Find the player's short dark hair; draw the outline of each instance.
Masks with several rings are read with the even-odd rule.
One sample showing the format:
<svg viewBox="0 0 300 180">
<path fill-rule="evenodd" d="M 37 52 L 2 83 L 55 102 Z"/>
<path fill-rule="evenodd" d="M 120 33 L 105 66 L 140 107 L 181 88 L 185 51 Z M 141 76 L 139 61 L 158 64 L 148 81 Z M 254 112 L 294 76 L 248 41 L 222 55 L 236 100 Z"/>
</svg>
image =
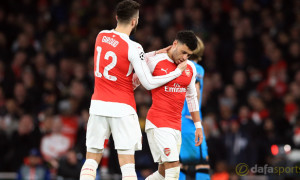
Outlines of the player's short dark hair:
<svg viewBox="0 0 300 180">
<path fill-rule="evenodd" d="M 183 30 L 185 31 L 181 31 L 177 33 L 176 40 L 183 44 L 186 44 L 190 50 L 194 51 L 197 47 L 197 38 L 193 31 Z"/>
<path fill-rule="evenodd" d="M 124 0 L 117 4 L 116 10 L 116 14 L 118 17 L 118 21 L 122 23 L 128 23 L 135 14 L 139 11 L 140 5 L 139 3 L 132 0 Z"/>
</svg>

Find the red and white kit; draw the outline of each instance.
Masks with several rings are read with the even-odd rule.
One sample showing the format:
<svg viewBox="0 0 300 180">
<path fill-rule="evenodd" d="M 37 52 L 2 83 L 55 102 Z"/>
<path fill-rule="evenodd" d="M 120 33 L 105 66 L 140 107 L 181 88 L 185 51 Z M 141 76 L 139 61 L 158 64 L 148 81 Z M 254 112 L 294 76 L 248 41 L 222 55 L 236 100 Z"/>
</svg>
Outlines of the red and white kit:
<svg viewBox="0 0 300 180">
<path fill-rule="evenodd" d="M 197 98 L 197 93 L 195 85 L 196 68 L 192 62 L 188 61 L 186 70 L 177 78 L 160 87 L 152 90 L 152 98 L 153 102 L 147 116 L 146 126 L 146 130 L 152 154 L 155 162 L 166 162 L 179 160 L 179 154 L 181 143 L 181 114 L 185 98 L 187 99 L 189 110 L 190 112 L 199 111 L 199 106 Z M 172 59 L 165 53 L 147 58 L 148 67 L 154 76 L 164 75 L 173 71 L 176 67 L 176 65 Z"/>
<path fill-rule="evenodd" d="M 181 75 L 181 71 L 177 68 L 176 70 L 165 76 L 161 77 L 153 77 L 144 59 L 144 52 L 141 45 L 129 39 L 128 35 L 111 30 L 104 30 L 98 34 L 95 45 L 94 58 L 94 66 L 95 84 L 94 93 L 92 97 L 90 108 L 90 118 L 88 123 L 87 144 L 88 149 L 103 149 L 104 139 L 109 137 L 110 133 L 121 135 L 120 138 L 114 136 L 114 138 L 116 149 L 129 149 L 135 146 L 137 149 L 141 149 L 141 133 L 136 112 L 136 106 L 134 98 L 133 87 L 132 83 L 133 69 L 144 87 L 148 89 L 152 89 L 160 86 Z M 150 53 L 149 56 L 154 55 Z"/>
</svg>

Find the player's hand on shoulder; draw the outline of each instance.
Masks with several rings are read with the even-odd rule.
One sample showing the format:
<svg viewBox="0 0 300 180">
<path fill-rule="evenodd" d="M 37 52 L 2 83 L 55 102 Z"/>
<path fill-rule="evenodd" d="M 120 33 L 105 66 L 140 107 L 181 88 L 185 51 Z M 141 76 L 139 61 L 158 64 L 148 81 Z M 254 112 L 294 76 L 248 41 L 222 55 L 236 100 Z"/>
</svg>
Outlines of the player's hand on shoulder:
<svg viewBox="0 0 300 180">
<path fill-rule="evenodd" d="M 203 140 L 203 133 L 201 128 L 196 128 L 195 135 L 195 146 L 200 146 Z"/>
<path fill-rule="evenodd" d="M 181 63 L 176 67 L 178 68 L 183 72 L 187 67 L 187 61 L 185 61 Z"/>
<path fill-rule="evenodd" d="M 170 46 L 172 45 L 168 46 L 162 49 L 157 50 L 155 53 L 155 54 L 166 53 L 167 53 L 168 50 L 171 49 L 172 46 Z"/>
</svg>

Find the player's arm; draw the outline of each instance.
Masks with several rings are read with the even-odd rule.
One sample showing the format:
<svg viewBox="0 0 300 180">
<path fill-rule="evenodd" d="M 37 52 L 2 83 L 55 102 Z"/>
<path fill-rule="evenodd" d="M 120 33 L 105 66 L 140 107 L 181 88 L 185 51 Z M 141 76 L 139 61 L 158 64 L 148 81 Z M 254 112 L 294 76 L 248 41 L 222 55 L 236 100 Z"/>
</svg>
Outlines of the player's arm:
<svg viewBox="0 0 300 180">
<path fill-rule="evenodd" d="M 196 70 L 194 66 L 195 65 L 192 65 L 193 69 L 193 76 L 191 81 L 187 88 L 186 98 L 189 111 L 194 122 L 196 128 L 195 135 L 195 145 L 197 146 L 201 145 L 203 138 L 202 130 L 202 126 L 200 117 L 199 108 L 199 102 L 196 85 Z"/>
<path fill-rule="evenodd" d="M 201 123 L 199 111 L 193 111 L 195 112 L 190 112 L 191 115 L 194 122 L 196 128 L 195 135 L 195 146 L 197 146 L 201 145 L 203 138 L 202 125 Z"/>
<path fill-rule="evenodd" d="M 139 79 L 136 73 L 134 73 L 132 79 L 132 83 L 134 91 L 141 83 L 139 80 Z M 150 51 L 152 52 L 145 53 L 145 60 L 148 67 L 151 65 L 149 65 L 150 61 L 150 58 L 156 55 L 157 53 L 157 51 Z"/>
<path fill-rule="evenodd" d="M 195 85 L 197 93 L 197 98 L 199 103 L 200 102 L 200 96 L 201 98 L 200 93 L 200 82 L 196 81 Z M 202 105 L 199 104 L 199 112 L 201 108 L 200 107 Z"/>
<path fill-rule="evenodd" d="M 180 76 L 183 70 L 185 70 L 186 66 L 186 62 L 184 63 L 179 64 L 175 70 L 170 73 L 166 75 L 160 76 L 152 76 L 152 75 L 148 67 L 144 57 L 144 52 L 142 48 L 140 47 L 141 48 L 130 47 L 133 48 L 129 50 L 129 58 L 137 76 L 142 85 L 148 90 L 150 90 L 158 87 Z"/>
<path fill-rule="evenodd" d="M 172 47 L 170 46 L 167 47 L 156 51 L 150 51 L 152 52 L 145 53 L 145 60 L 146 62 L 148 67 L 149 67 L 151 62 L 150 61 L 151 57 L 155 56 L 156 54 L 165 53 Z M 133 75 L 132 81 L 133 85 L 133 89 L 135 89 L 141 84 L 135 72 Z"/>
<path fill-rule="evenodd" d="M 135 90 L 141 83 L 138 78 L 137 74 L 135 72 L 133 75 L 132 81 L 133 89 Z M 150 51 L 152 52 L 145 53 L 145 60 L 148 67 L 149 67 L 149 63 L 150 63 L 149 59 L 157 54 L 158 51 Z"/>
</svg>

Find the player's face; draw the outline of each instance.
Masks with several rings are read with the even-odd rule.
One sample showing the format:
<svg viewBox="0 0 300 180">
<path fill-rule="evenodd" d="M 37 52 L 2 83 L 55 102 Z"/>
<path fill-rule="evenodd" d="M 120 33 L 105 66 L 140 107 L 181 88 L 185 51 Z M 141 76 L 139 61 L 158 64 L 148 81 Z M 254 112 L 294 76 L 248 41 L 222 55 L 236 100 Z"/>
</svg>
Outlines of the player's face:
<svg viewBox="0 0 300 180">
<path fill-rule="evenodd" d="M 180 64 L 180 63 L 185 61 L 191 56 L 193 52 L 188 48 L 186 44 L 183 44 L 175 40 L 173 44 L 174 48 L 175 48 L 173 52 L 173 56 L 172 54 L 173 59 L 176 64 Z"/>
</svg>

